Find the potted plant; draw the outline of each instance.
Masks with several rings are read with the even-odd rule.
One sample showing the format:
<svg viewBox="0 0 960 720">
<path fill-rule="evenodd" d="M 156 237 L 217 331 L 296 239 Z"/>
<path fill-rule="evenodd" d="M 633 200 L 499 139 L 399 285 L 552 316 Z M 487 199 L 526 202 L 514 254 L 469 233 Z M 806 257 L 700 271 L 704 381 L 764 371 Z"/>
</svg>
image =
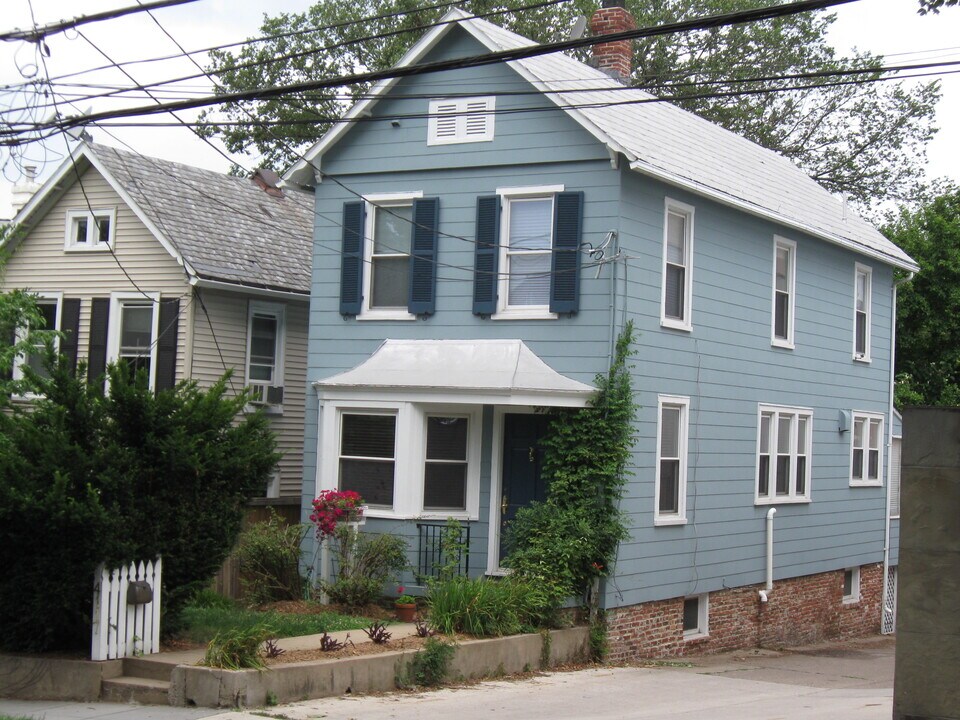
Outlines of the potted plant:
<svg viewBox="0 0 960 720">
<path fill-rule="evenodd" d="M 399 621 L 409 623 L 414 621 L 417 610 L 416 600 L 413 596 L 406 594 L 401 594 L 395 601 L 395 608 L 397 617 Z M 399 586 L 398 592 L 403 593 L 404 588 Z"/>
</svg>

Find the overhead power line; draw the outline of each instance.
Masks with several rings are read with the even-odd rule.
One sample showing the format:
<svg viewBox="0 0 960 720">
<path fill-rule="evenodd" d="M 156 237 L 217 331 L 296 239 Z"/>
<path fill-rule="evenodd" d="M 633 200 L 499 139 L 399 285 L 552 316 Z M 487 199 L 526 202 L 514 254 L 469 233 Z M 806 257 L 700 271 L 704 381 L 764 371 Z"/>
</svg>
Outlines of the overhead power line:
<svg viewBox="0 0 960 720">
<path fill-rule="evenodd" d="M 517 60 L 604 43 L 714 28 L 737 24 L 773 19 L 850 3 L 858 0 L 802 0 L 788 4 L 723 14 L 692 20 L 610 34 L 601 36 L 536 45 L 479 55 L 338 77 L 247 91 L 222 94 L 152 106 L 144 106 L 100 112 L 78 117 L 70 117 L 39 125 L 37 129 L 54 129 L 63 130 L 99 121 L 206 107 L 234 102 L 269 99 L 297 93 L 389 79 L 414 76 L 449 70 L 483 66 Z"/>
<path fill-rule="evenodd" d="M 118 18 L 127 15 L 172 6 L 196 2 L 198 0 L 156 0 L 144 4 L 91 14 L 78 16 L 71 19 L 62 20 L 42 26 L 27 30 L 14 29 L 0 34 L 0 41 L 21 41 L 38 42 L 50 35 L 59 33 L 76 27 L 85 24 Z"/>
</svg>

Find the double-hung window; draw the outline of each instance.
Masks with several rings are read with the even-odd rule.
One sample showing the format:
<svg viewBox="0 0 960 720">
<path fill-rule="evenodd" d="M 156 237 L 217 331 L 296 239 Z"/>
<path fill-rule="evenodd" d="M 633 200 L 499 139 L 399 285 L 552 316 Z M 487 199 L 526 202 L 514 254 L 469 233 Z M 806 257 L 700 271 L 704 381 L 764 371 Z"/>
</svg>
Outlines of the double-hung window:
<svg viewBox="0 0 960 720">
<path fill-rule="evenodd" d="M 878 414 L 854 412 L 853 417 L 853 431 L 851 441 L 851 466 L 850 485 L 881 485 L 882 479 L 883 416 Z"/>
<path fill-rule="evenodd" d="M 339 453 L 339 489 L 356 491 L 371 506 L 382 508 L 392 508 L 394 504 L 397 446 L 396 442 L 397 418 L 395 414 L 383 414 L 344 412 L 340 414 Z"/>
<path fill-rule="evenodd" d="M 123 364 L 128 367 L 131 379 L 140 370 L 146 371 L 149 381 L 149 385 L 152 389 L 155 385 L 159 308 L 160 297 L 158 293 L 113 293 L 111 297 L 110 317 L 107 360 Z"/>
<path fill-rule="evenodd" d="M 283 372 L 284 323 L 284 306 L 272 303 L 250 302 L 248 316 L 247 384 L 251 387 L 255 403 L 282 404 Z"/>
<path fill-rule="evenodd" d="M 805 502 L 810 500 L 810 481 L 812 438 L 812 410 L 770 406 L 761 404 L 759 408 L 756 504 L 767 504 L 785 502 Z"/>
<path fill-rule="evenodd" d="M 870 362 L 871 324 L 872 269 L 857 263 L 855 273 L 855 295 L 854 299 L 855 309 L 854 338 L 854 347 L 853 356 L 856 361 Z"/>
<path fill-rule="evenodd" d="M 504 211 L 504 260 L 501 297 L 503 301 L 500 311 L 522 310 L 527 309 L 543 312 L 548 312 L 551 277 L 550 272 L 553 231 L 552 224 L 554 199 L 552 195 L 544 197 L 519 197 L 506 199 Z"/>
<path fill-rule="evenodd" d="M 469 418 L 460 416 L 448 416 L 428 415 L 426 419 L 426 449 L 424 467 L 423 509 L 427 511 L 466 511 L 467 504 L 468 454 Z"/>
<path fill-rule="evenodd" d="M 98 208 L 100 209 L 68 210 L 66 214 L 65 249 L 69 251 L 108 251 L 113 244 L 115 230 L 116 212 L 115 208 Z"/>
<path fill-rule="evenodd" d="M 661 318 L 661 324 L 666 327 L 687 330 L 691 330 L 693 227 L 694 207 L 667 198 L 666 202 L 664 231 Z"/>
<path fill-rule="evenodd" d="M 38 329 L 54 331 L 61 329 L 62 294 L 58 293 L 39 293 L 36 300 L 37 308 L 43 320 L 42 327 L 23 329 L 19 332 L 21 337 L 25 337 L 27 332 Z M 41 377 L 50 377 L 44 365 L 45 344 L 36 342 L 33 346 L 32 351 L 15 361 L 13 372 L 13 379 L 18 380 L 23 379 L 22 366 L 28 366 Z M 59 350 L 59 338 L 54 338 L 54 349 Z"/>
<path fill-rule="evenodd" d="M 685 510 L 686 498 L 689 397 L 660 396 L 658 405 L 659 409 L 657 444 L 657 461 L 655 487 L 656 504 L 655 513 L 655 525 L 681 524 L 686 522 Z"/>
<path fill-rule="evenodd" d="M 365 313 L 372 315 L 410 317 L 407 309 L 411 267 L 411 239 L 413 224 L 412 201 L 422 193 L 405 194 L 367 198 L 367 256 L 369 260 L 365 266 Z"/>
<path fill-rule="evenodd" d="M 428 135 L 427 145 L 459 144 L 490 141 L 494 140 L 495 112 L 495 96 L 460 98 L 430 101 L 429 106 Z"/>
<path fill-rule="evenodd" d="M 772 344 L 779 347 L 794 348 L 796 256 L 796 243 L 776 236 L 774 244 L 773 288 L 772 319 Z"/>
</svg>

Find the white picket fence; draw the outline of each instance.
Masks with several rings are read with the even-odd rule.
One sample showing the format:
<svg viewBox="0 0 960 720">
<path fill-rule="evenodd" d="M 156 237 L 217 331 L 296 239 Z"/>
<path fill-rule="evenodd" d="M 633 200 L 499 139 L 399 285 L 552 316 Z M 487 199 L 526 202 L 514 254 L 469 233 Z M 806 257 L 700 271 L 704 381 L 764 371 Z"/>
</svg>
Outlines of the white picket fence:
<svg viewBox="0 0 960 720">
<path fill-rule="evenodd" d="M 91 659 L 96 660 L 105 660 L 159 652 L 160 600 L 162 561 L 159 557 L 155 561 L 135 563 L 108 571 L 102 563 L 95 573 Z M 152 602 L 143 604 L 128 604 L 128 592 L 131 581 L 147 581 L 153 590 Z"/>
</svg>

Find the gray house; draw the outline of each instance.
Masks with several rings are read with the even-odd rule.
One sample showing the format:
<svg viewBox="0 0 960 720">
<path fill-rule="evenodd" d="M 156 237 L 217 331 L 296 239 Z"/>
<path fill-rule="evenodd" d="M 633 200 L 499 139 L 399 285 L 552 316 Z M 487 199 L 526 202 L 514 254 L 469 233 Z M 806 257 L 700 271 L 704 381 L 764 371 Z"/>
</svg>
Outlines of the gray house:
<svg viewBox="0 0 960 720">
<path fill-rule="evenodd" d="M 559 54 L 381 82 L 285 176 L 286 183 L 315 189 L 317 219 L 313 256 L 304 468 L 304 515 L 319 489 L 356 489 L 371 503 L 367 529 L 407 535 L 421 572 L 429 572 L 429 539 L 444 518 L 457 517 L 470 529 L 469 572 L 502 574 L 500 531 L 519 506 L 543 496 L 538 439 L 545 428 L 537 407 L 578 407 L 589 401 L 594 375 L 608 368 L 615 338 L 627 319 L 637 326 L 633 378 L 638 409 L 631 479 L 622 502 L 631 530 L 603 587 L 613 658 L 670 655 L 878 632 L 886 567 L 896 563 L 896 521 L 889 520 L 887 471 L 892 429 L 891 358 L 896 271 L 917 269 L 910 258 L 784 158 L 618 81 L 630 50 L 611 43 L 598 46 L 593 67 Z M 405 54 L 401 66 L 528 46 L 531 41 L 454 9 Z M 626 29 L 633 21 L 622 7 L 605 7 L 592 19 L 594 28 Z"/>
<path fill-rule="evenodd" d="M 25 231 L 13 248 L 0 283 L 0 289 L 25 288 L 38 294 L 48 326 L 67 333 L 59 349 L 74 362 L 85 357 L 91 378 L 102 373 L 107 362 L 122 361 L 148 370 L 151 386 L 164 389 L 186 378 L 208 385 L 233 368 L 232 389 L 253 386 L 256 401 L 269 415 L 283 454 L 276 476 L 264 493 L 270 504 L 299 504 L 306 362 L 306 338 L 313 203 L 310 194 L 278 189 L 268 176 L 242 179 L 91 143 L 82 144 L 37 191 L 13 220 Z"/>
</svg>

